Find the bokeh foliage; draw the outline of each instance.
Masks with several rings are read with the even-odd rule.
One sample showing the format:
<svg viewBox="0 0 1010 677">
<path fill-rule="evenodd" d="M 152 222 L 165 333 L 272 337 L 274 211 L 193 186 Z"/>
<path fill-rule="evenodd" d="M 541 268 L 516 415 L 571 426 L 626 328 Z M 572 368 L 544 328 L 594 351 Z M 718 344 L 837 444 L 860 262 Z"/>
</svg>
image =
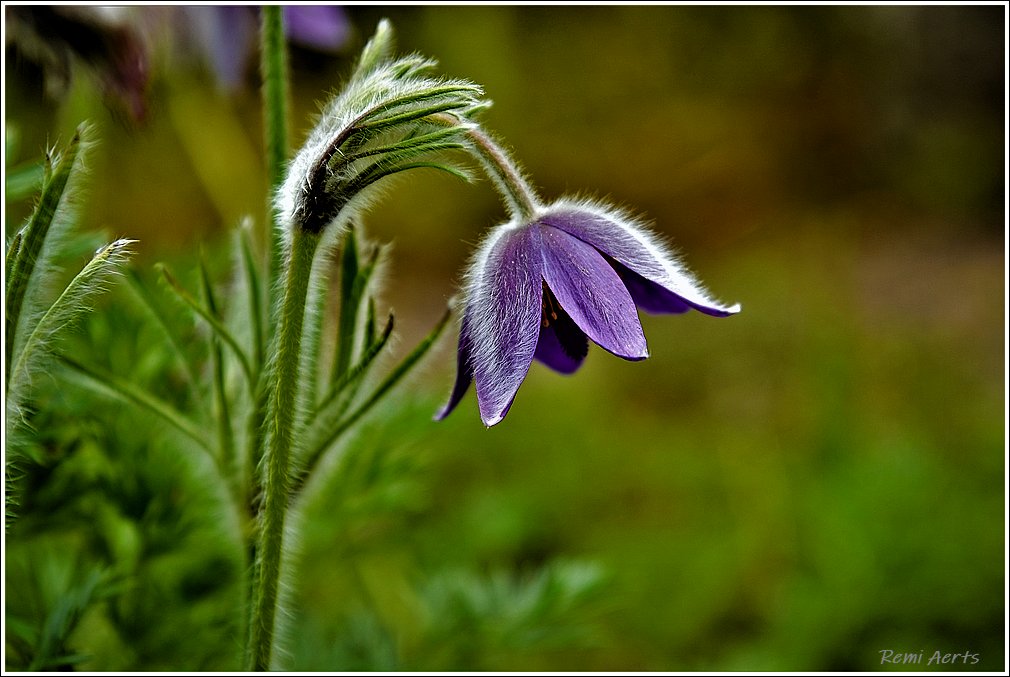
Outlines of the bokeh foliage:
<svg viewBox="0 0 1010 677">
<path fill-rule="evenodd" d="M 452 378 L 450 340 L 393 403 L 367 420 L 299 511 L 301 576 L 293 582 L 292 667 L 307 669 L 880 670 L 880 650 L 978 653 L 977 670 L 1004 667 L 1004 340 L 1003 9 L 995 7 L 615 7 L 361 7 L 347 12 L 360 37 L 385 15 L 397 26 L 401 48 L 436 55 L 445 72 L 481 83 L 496 104 L 486 115 L 548 196 L 581 189 L 605 194 L 656 220 L 718 297 L 744 304 L 738 318 L 643 317 L 652 358 L 630 365 L 596 349 L 572 379 L 534 367 L 504 425 L 484 431 L 471 400 L 443 424 L 429 422 Z M 36 393 L 34 462 L 23 467 L 23 503 L 6 539 L 7 668 L 22 667 L 19 641 L 54 646 L 53 654 L 90 669 L 234 669 L 240 647 L 238 537 L 204 468 L 178 453 L 178 435 L 141 411 L 102 399 L 55 373 Z M 32 63 L 7 58 L 8 118 L 22 133 L 20 164 L 87 117 L 98 126 L 83 226 L 139 239 L 137 270 L 168 259 L 196 289 L 196 243 L 204 243 L 217 274 L 228 270 L 224 232 L 247 212 L 261 220 L 263 176 L 255 72 L 248 91 L 220 92 L 205 72 L 176 66 L 164 55 L 151 81 L 149 118 L 137 125 L 108 113 L 88 77 L 78 77 L 59 106 L 45 99 Z M 492 191 L 423 175 L 398 184 L 367 224 L 370 235 L 395 242 L 383 301 L 395 310 L 404 352 L 439 318 L 474 241 L 502 216 Z M 67 350 L 184 406 L 186 374 L 128 285 L 119 285 L 87 320 Z M 296 135 L 300 140 L 316 103 L 347 72 L 348 58 L 293 52 Z M 19 226 L 31 201 L 9 201 L 6 235 Z M 208 336 L 194 322 L 184 347 L 199 354 Z"/>
</svg>

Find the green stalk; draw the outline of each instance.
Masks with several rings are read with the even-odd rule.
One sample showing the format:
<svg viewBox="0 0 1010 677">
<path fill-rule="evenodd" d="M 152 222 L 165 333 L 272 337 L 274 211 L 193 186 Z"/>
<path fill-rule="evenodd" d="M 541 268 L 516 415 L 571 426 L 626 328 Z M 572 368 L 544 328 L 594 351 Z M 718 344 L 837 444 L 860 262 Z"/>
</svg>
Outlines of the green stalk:
<svg viewBox="0 0 1010 677">
<path fill-rule="evenodd" d="M 267 277 L 269 282 L 268 290 L 274 290 L 280 274 L 283 245 L 273 206 L 273 198 L 284 179 L 285 165 L 288 154 L 288 111 L 289 89 L 283 13 L 281 6 L 263 6 L 262 11 L 261 52 L 261 67 L 263 82 L 263 107 L 267 171 L 269 183 L 268 210 L 269 273 Z"/>
<path fill-rule="evenodd" d="M 254 357 L 259 378 L 253 386 L 252 405 L 248 422 L 247 475 L 251 480 L 246 506 L 251 518 L 256 519 L 260 508 L 252 503 L 252 497 L 259 495 L 262 480 L 256 471 L 265 452 L 265 415 L 268 409 L 273 372 L 265 367 L 265 343 L 273 344 L 268 323 L 263 322 L 263 317 L 274 318 L 283 250 L 282 234 L 278 226 L 273 200 L 284 179 L 285 163 L 288 153 L 288 110 L 289 88 L 283 10 L 280 6 L 263 6 L 260 38 L 264 139 L 268 181 L 266 233 L 264 240 L 266 252 L 265 294 L 261 297 L 257 290 L 250 289 L 251 312 L 258 325 L 253 331 L 260 332 L 254 338 Z M 265 650 L 268 664 L 273 634 L 273 617 L 276 600 L 276 580 L 274 580 L 273 602 L 262 600 L 260 586 L 262 579 L 258 550 L 260 545 L 253 533 L 246 539 L 246 550 L 252 573 L 247 588 L 250 593 L 246 618 L 247 658 L 250 669 L 261 669 L 261 655 Z M 251 272 L 250 283 L 254 282 L 254 269 L 250 264 L 250 250 L 247 245 L 242 248 L 247 270 Z M 265 627 L 261 603 L 266 603 L 270 610 L 269 625 Z M 261 304 L 266 300 L 266 312 Z"/>
<path fill-rule="evenodd" d="M 499 144 L 479 126 L 469 126 L 465 132 L 471 147 L 501 196 L 510 216 L 524 222 L 530 221 L 541 207 L 540 199 L 536 192 L 523 175 L 519 166 Z M 462 122 L 452 114 L 439 113 L 431 116 L 429 120 L 448 127 L 458 126 Z"/>
<path fill-rule="evenodd" d="M 467 134 L 476 153 L 497 186 L 511 214 L 523 221 L 529 221 L 540 207 L 540 201 L 535 191 L 525 179 L 515 163 L 511 161 L 506 151 L 478 127 L 468 129 Z"/>
<path fill-rule="evenodd" d="M 267 452 L 263 507 L 259 535 L 259 558 L 253 603 L 248 669 L 255 671 L 269 671 L 273 647 L 279 592 L 285 519 L 290 496 L 290 469 L 295 430 L 299 420 L 299 359 L 306 300 L 313 258 L 321 236 L 295 227 L 292 231 L 291 253 L 286 272 L 283 302 L 281 310 L 276 358 L 270 387 L 268 415 L 269 437 Z"/>
</svg>

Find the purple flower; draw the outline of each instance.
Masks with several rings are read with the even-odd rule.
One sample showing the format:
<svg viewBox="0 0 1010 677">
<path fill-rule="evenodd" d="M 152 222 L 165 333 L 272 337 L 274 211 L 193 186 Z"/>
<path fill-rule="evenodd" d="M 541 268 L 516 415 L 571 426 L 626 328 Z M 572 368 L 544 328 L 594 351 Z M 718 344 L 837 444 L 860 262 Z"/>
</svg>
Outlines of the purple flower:
<svg viewBox="0 0 1010 677">
<path fill-rule="evenodd" d="M 713 300 L 683 266 L 642 225 L 619 211 L 588 201 L 561 200 L 541 209 L 527 222 L 512 221 L 493 230 L 476 255 L 468 275 L 465 306 L 461 322 L 457 362 L 457 378 L 448 402 L 435 418 L 442 419 L 454 409 L 474 380 L 481 417 L 489 428 L 504 419 L 534 358 L 560 373 L 571 374 L 579 368 L 588 352 L 588 339 L 610 352 L 629 361 L 648 358 L 648 349 L 636 307 L 651 313 L 683 313 L 693 309 L 719 318 L 739 312 L 739 305 L 727 306 Z"/>
<path fill-rule="evenodd" d="M 341 7 L 318 5 L 287 5 L 283 9 L 287 34 L 291 41 L 301 46 L 325 53 L 336 53 L 343 49 L 352 36 L 351 26 L 346 15 Z"/>
<path fill-rule="evenodd" d="M 259 26 L 258 7 L 227 5 L 223 6 L 188 6 L 182 8 L 181 38 L 192 43 L 189 47 L 207 60 L 219 84 L 226 90 L 235 90 L 242 84 L 253 62 L 252 58 L 256 51 Z M 304 6 L 292 5 L 283 7 L 286 34 L 292 44 L 323 53 L 337 53 L 348 44 L 352 33 L 351 26 L 342 8 L 333 6 Z"/>
</svg>

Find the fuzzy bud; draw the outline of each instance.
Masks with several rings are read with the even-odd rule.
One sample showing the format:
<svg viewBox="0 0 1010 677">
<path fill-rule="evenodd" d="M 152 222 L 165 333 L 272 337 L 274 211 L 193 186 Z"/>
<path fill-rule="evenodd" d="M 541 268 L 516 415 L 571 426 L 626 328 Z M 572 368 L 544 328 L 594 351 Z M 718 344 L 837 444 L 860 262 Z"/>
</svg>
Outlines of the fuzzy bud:
<svg viewBox="0 0 1010 677">
<path fill-rule="evenodd" d="M 435 157 L 441 151 L 464 148 L 469 114 L 483 105 L 481 87 L 468 81 L 434 78 L 427 75 L 436 62 L 414 55 L 390 60 L 392 30 L 384 20 L 363 52 L 357 68 L 342 92 L 325 107 L 316 126 L 289 166 L 287 176 L 275 199 L 280 224 L 318 234 L 335 221 L 346 222 L 347 218 L 366 205 L 369 189 L 382 178 L 413 168 L 434 168 L 467 178 L 464 170 Z M 453 116 L 460 124 L 445 126 L 445 115 Z"/>
</svg>

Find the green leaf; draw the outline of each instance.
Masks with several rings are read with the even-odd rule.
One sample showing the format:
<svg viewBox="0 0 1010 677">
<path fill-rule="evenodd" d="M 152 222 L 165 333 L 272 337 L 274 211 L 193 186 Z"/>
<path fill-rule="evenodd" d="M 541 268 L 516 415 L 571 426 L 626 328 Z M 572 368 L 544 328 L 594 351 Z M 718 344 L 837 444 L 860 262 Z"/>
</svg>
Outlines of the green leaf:
<svg viewBox="0 0 1010 677">
<path fill-rule="evenodd" d="M 346 431 L 356 423 L 387 395 L 392 388 L 422 359 L 441 334 L 448 322 L 452 311 L 447 311 L 426 338 L 421 341 L 414 349 L 376 388 L 358 407 L 331 427 L 321 430 L 311 438 L 315 443 L 310 446 L 302 475 L 302 484 L 307 479 L 318 464 L 327 449 Z"/>
<path fill-rule="evenodd" d="M 332 382 L 342 377 L 349 366 L 351 353 L 355 337 L 356 322 L 355 321 L 359 307 L 360 293 L 357 288 L 360 273 L 358 249 L 355 234 L 355 230 L 352 226 L 348 231 L 343 244 L 340 269 L 341 273 L 339 322 L 337 329 L 337 339 L 330 381 Z"/>
<path fill-rule="evenodd" d="M 333 403 L 350 388 L 356 385 L 364 375 L 390 338 L 394 324 L 394 317 L 390 315 L 383 333 L 378 340 L 368 344 L 361 358 L 356 365 L 345 373 L 333 383 L 326 395 L 315 410 L 314 416 L 324 415 L 327 409 L 331 408 Z M 338 418 L 343 412 L 343 408 L 336 414 Z"/>
<path fill-rule="evenodd" d="M 248 357 L 232 334 L 216 316 L 213 312 L 206 308 L 190 295 L 173 276 L 164 264 L 156 264 L 156 267 L 178 297 L 208 323 L 217 336 L 232 350 L 238 361 L 246 378 L 250 391 L 255 388 L 257 376 L 253 370 Z"/>
<path fill-rule="evenodd" d="M 374 298 L 369 297 L 367 305 L 363 345 L 366 349 L 373 344 L 375 340 L 376 322 L 376 315 Z"/>
<path fill-rule="evenodd" d="M 6 279 L 5 284 L 6 294 L 10 295 L 10 284 L 12 268 L 22 245 L 23 234 L 20 230 L 13 237 L 8 248 L 5 259 L 5 267 Z M 11 339 L 8 336 L 8 341 Z"/>
<path fill-rule="evenodd" d="M 134 269 L 127 269 L 127 279 L 136 296 L 156 322 L 168 340 L 176 359 L 184 368 L 187 380 L 193 393 L 199 395 L 198 383 L 200 379 L 196 372 L 194 361 L 183 347 L 177 332 L 171 327 L 168 319 L 159 304 L 152 295 L 151 290 L 145 285 L 140 276 Z"/>
<path fill-rule="evenodd" d="M 366 109 L 352 124 L 352 128 L 356 129 L 365 124 L 379 115 L 392 113 L 401 108 L 443 98 L 455 101 L 456 105 L 452 109 L 462 108 L 479 103 L 483 90 L 480 86 L 470 82 L 459 80 L 454 80 L 446 82 L 432 80 L 418 83 L 403 94 L 394 95 Z M 432 61 L 427 65 L 433 65 Z"/>
<path fill-rule="evenodd" d="M 154 414 L 198 444 L 205 451 L 212 454 L 212 448 L 197 425 L 172 406 L 132 383 L 115 375 L 96 367 L 86 365 L 66 356 L 60 356 L 61 361 L 75 372 L 85 377 L 83 383 L 99 391 L 140 407 Z"/>
<path fill-rule="evenodd" d="M 386 19 L 380 20 L 372 37 L 364 47 L 356 65 L 354 77 L 363 77 L 383 62 L 391 58 L 394 39 L 394 33 L 391 23 Z"/>
<path fill-rule="evenodd" d="M 265 358 L 264 351 L 264 341 L 265 329 L 263 321 L 263 301 L 259 270 L 252 250 L 251 233 L 251 227 L 245 222 L 240 228 L 240 244 L 242 263 L 247 286 L 250 321 L 252 325 L 252 354 L 257 371 L 262 370 Z"/>
<path fill-rule="evenodd" d="M 103 292 L 112 279 L 127 262 L 131 253 L 129 246 L 136 241 L 121 239 L 103 247 L 74 279 L 41 318 L 25 342 L 12 371 L 12 382 L 17 387 L 27 384 L 32 373 L 40 366 L 37 362 L 41 356 L 52 352 L 55 340 L 60 332 L 73 325 L 80 316 L 89 309 L 92 298 Z"/>
<path fill-rule="evenodd" d="M 15 355 L 15 346 L 21 347 L 18 334 L 21 315 L 27 299 L 30 305 L 38 304 L 40 284 L 36 270 L 40 265 L 44 269 L 50 266 L 44 245 L 52 227 L 66 211 L 66 197 L 71 179 L 80 165 L 82 155 L 88 144 L 89 128 L 82 124 L 65 152 L 48 156 L 43 180 L 42 191 L 34 211 L 21 231 L 22 237 L 21 244 L 11 263 L 7 285 L 5 332 L 6 345 L 5 350 L 7 370 L 6 379 L 6 391 L 10 390 L 12 360 Z"/>
<path fill-rule="evenodd" d="M 331 384 L 343 378 L 350 362 L 359 327 L 357 322 L 362 300 L 376 269 L 382 249 L 376 245 L 363 268 L 356 261 L 354 265 L 355 271 L 353 279 L 348 275 L 343 281 L 347 286 L 342 287 L 340 325 L 338 329 L 338 346 L 331 375 Z M 371 341 L 363 341 L 362 350 L 367 350 Z"/>
<path fill-rule="evenodd" d="M 408 110 L 398 114 L 362 122 L 357 125 L 358 129 L 374 131 L 425 118 L 434 114 L 459 109 L 459 102 L 454 99 L 437 104 L 422 108 Z M 389 111 L 385 107 L 382 111 Z"/>
<path fill-rule="evenodd" d="M 76 627 L 86 609 L 102 595 L 102 585 L 105 575 L 101 570 L 91 569 L 76 585 L 70 584 L 56 598 L 45 619 L 36 649 L 36 653 L 29 667 L 31 671 L 50 669 L 62 669 L 82 659 L 76 654 L 67 653 L 66 645 L 72 632 Z M 39 580 L 38 585 L 44 585 L 54 581 Z M 67 573 L 68 577 L 75 574 Z"/>
<path fill-rule="evenodd" d="M 369 171 L 361 173 L 350 189 L 359 191 L 385 177 L 412 169 L 422 169 L 427 168 L 445 172 L 462 180 L 469 182 L 473 180 L 472 175 L 465 170 L 448 165 L 430 162 L 418 162 L 389 166 L 384 166 L 378 162 L 372 166 Z"/>
<path fill-rule="evenodd" d="M 608 580 L 606 570 L 592 562 L 553 560 L 542 568 L 520 572 L 496 568 L 486 572 L 462 570 L 447 571 L 433 577 L 419 592 L 427 620 L 424 635 L 425 645 L 467 648 L 446 667 L 451 671 L 460 663 L 485 671 L 492 667 L 475 661 L 476 657 L 510 655 L 535 648 L 562 648 L 592 642 L 597 629 L 591 620 L 594 608 L 602 599 Z"/>
<path fill-rule="evenodd" d="M 427 133 L 414 136 L 408 136 L 395 143 L 372 147 L 352 154 L 341 156 L 341 164 L 348 164 L 367 157 L 378 155 L 386 156 L 382 160 L 409 157 L 423 153 L 449 148 L 459 148 L 463 146 L 458 142 L 453 145 L 447 145 L 451 139 L 460 139 L 465 131 L 460 127 L 448 127 Z"/>
<path fill-rule="evenodd" d="M 213 387 L 215 407 L 215 417 L 218 427 L 219 455 L 220 462 L 226 466 L 232 465 L 234 457 L 234 439 L 229 404 L 225 384 L 225 376 L 224 363 L 220 340 L 215 335 L 212 339 L 211 357 L 213 378 Z M 199 260 L 199 265 L 202 295 L 208 311 L 213 317 L 219 320 L 217 306 L 204 257 L 202 251 Z M 234 473 L 229 473 L 230 477 L 234 477 Z"/>
<path fill-rule="evenodd" d="M 306 397 L 305 403 L 309 411 L 315 407 L 318 401 L 320 387 L 322 338 L 328 309 L 334 245 L 327 241 L 322 246 L 324 251 L 316 255 L 313 260 L 309 287 L 305 303 L 305 315 L 300 358 L 302 391 Z"/>
<path fill-rule="evenodd" d="M 334 427 L 339 426 L 342 418 L 351 404 L 364 377 L 390 338 L 394 325 L 394 317 L 390 315 L 383 333 L 378 340 L 368 346 L 359 362 L 332 385 L 331 389 L 312 415 L 310 424 L 307 428 L 305 434 L 307 441 L 305 448 L 318 450 L 319 455 L 328 447 L 327 438 Z M 306 458 L 305 465 L 310 469 L 318 461 L 311 455 Z M 299 483 L 307 480 L 308 470 L 300 476 Z"/>
</svg>

